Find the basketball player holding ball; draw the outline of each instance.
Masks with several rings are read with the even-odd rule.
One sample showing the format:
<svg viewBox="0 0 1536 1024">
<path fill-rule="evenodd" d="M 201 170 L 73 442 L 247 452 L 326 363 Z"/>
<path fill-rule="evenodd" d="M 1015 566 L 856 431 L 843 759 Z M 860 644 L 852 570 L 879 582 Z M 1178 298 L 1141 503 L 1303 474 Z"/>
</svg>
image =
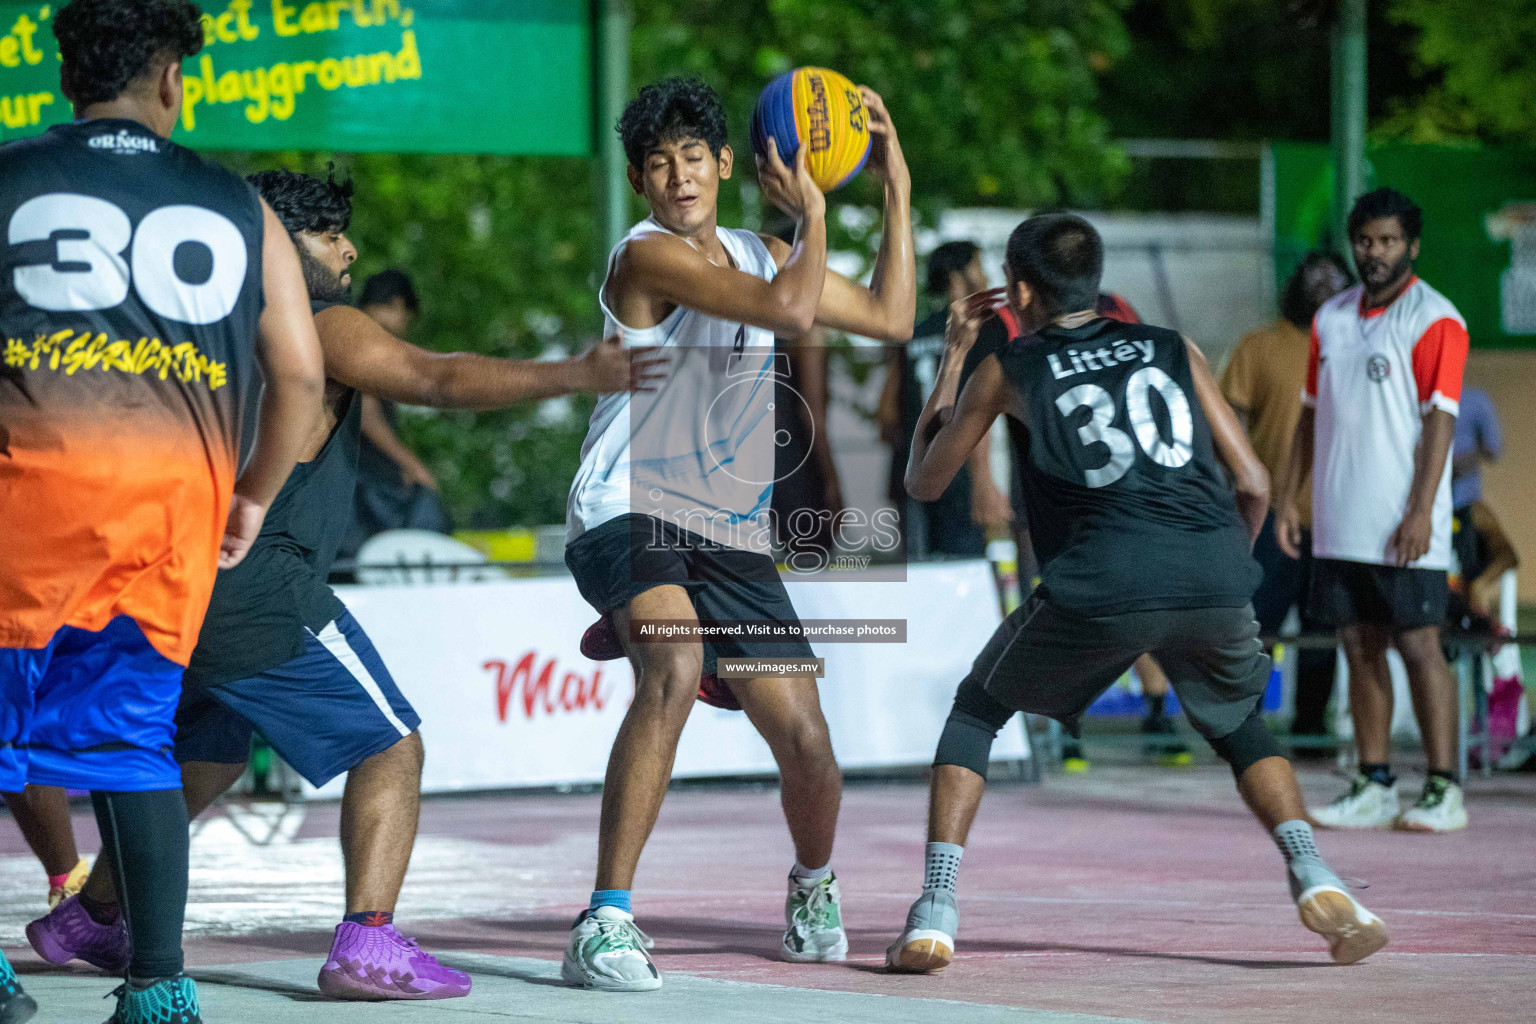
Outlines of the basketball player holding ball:
<svg viewBox="0 0 1536 1024">
<path fill-rule="evenodd" d="M 659 390 L 643 397 L 607 396 L 596 406 L 569 502 L 567 561 L 584 597 L 611 623 L 635 673 L 635 694 L 611 751 L 603 794 L 595 891 L 571 934 L 561 973 L 568 984 L 615 991 L 653 991 L 662 981 L 631 911 L 630 886 L 670 780 L 677 744 L 705 675 L 720 657 L 810 657 L 805 640 L 640 642 L 638 630 L 648 621 L 746 620 L 795 623 L 797 618 L 771 556 L 753 542 L 766 530 L 774 464 L 773 337 L 800 335 L 816 324 L 877 339 L 905 341 L 912 329 L 916 292 L 909 173 L 884 103 L 869 89 L 837 90 L 840 75 L 802 68 L 812 109 L 789 122 L 819 118 L 820 138 L 804 134 L 786 163 L 780 132 L 766 140 L 756 162 L 762 192 L 797 223 L 793 244 L 716 223 L 720 183 L 735 171 L 719 96 L 699 79 L 672 78 L 643 88 L 619 119 L 631 185 L 652 211 L 614 249 L 598 299 L 610 329 L 622 328 L 626 344 L 669 349 L 671 372 Z M 782 956 L 801 963 L 843 960 L 848 952 L 830 860 L 842 786 L 813 677 L 731 680 L 724 686 L 766 741 L 780 769 L 783 805 L 797 859 L 790 876 Z M 860 142 L 847 131 L 868 132 L 868 167 L 884 184 L 884 233 L 869 288 L 828 271 L 824 194 L 809 170 L 812 161 Z M 840 183 L 857 167 L 826 168 L 828 185 Z"/>
</svg>

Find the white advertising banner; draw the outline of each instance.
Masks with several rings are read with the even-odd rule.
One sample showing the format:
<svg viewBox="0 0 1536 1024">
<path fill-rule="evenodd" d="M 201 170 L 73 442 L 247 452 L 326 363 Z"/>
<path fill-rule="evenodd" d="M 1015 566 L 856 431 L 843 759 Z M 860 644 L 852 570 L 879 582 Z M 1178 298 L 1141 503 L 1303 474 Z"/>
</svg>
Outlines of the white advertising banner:
<svg viewBox="0 0 1536 1024">
<path fill-rule="evenodd" d="M 579 638 L 596 617 L 568 576 L 478 583 L 339 587 L 338 593 L 371 637 L 397 683 L 420 715 L 427 754 L 422 789 L 431 792 L 601 782 L 612 741 L 633 695 L 634 679 L 627 660 L 593 663 L 579 654 Z M 856 575 L 788 585 L 802 619 L 906 619 L 906 643 L 812 643 L 827 665 L 820 693 L 839 762 L 846 768 L 928 764 L 957 686 L 1000 619 L 990 566 L 978 561 L 911 566 L 906 583 L 859 580 Z M 771 753 L 743 715 L 697 703 L 681 740 L 674 775 L 681 777 L 773 773 Z M 1026 756 L 1023 730 L 1009 727 L 998 740 L 993 757 L 1007 759 Z M 338 778 L 315 795 L 339 796 L 342 780 Z"/>
</svg>

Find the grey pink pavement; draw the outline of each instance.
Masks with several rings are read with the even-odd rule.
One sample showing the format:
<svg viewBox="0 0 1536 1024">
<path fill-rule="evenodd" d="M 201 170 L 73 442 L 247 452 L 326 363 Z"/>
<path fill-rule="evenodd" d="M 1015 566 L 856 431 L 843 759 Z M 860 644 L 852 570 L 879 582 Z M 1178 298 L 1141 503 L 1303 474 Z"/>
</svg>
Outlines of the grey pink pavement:
<svg viewBox="0 0 1536 1024">
<path fill-rule="evenodd" d="M 657 994 L 618 996 L 563 989 L 556 981 L 563 942 L 590 885 L 598 800 L 594 794 L 522 794 L 429 799 L 397 924 L 445 963 L 475 977 L 470 998 L 384 1007 L 323 1001 L 313 984 L 342 908 L 335 804 L 312 804 L 281 819 L 272 809 L 225 808 L 204 819 L 195 840 L 187 951 L 209 1021 L 372 1021 L 385 1012 L 401 1022 L 487 1019 L 610 1021 L 932 1021 L 1080 1024 L 1109 1020 L 1171 1024 L 1279 1024 L 1333 1020 L 1359 1024 L 1524 1023 L 1536 1013 L 1536 776 L 1469 780 L 1472 829 L 1445 837 L 1371 832 L 1319 834 L 1323 852 L 1342 876 L 1369 885 L 1357 895 L 1389 924 L 1393 944 L 1361 965 L 1336 968 L 1290 907 L 1276 850 L 1239 804 L 1224 767 L 1182 770 L 1109 767 L 1079 778 L 1049 777 L 1044 786 L 995 785 L 986 798 L 960 874 L 961 933 L 956 963 L 937 977 L 889 976 L 878 969 L 921 879 L 924 791 L 920 782 L 849 784 L 835 856 L 852 949 L 846 965 L 789 965 L 773 959 L 782 927 L 783 878 L 792 858 L 772 785 L 685 786 L 670 793 L 635 886 L 637 920 L 654 938 L 667 985 Z M 20 929 L 42 906 L 41 875 L 13 830 L 0 829 L 0 941 L 49 1020 L 98 1022 L 109 979 L 80 965 L 52 968 L 27 949 Z M 1342 784 L 1327 772 L 1304 774 L 1308 796 L 1325 800 Z M 95 846 L 89 815 L 76 818 L 82 849 Z"/>
</svg>

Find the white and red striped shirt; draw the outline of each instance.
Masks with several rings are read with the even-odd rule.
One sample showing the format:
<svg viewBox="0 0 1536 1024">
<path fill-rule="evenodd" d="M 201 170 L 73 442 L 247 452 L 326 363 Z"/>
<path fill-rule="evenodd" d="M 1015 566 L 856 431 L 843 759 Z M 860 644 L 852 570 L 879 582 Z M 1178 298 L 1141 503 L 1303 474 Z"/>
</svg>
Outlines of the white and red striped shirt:
<svg viewBox="0 0 1536 1024">
<path fill-rule="evenodd" d="M 1363 286 L 1351 287 L 1323 304 L 1314 320 L 1303 403 L 1316 410 L 1312 539 L 1314 556 L 1375 564 L 1397 564 L 1388 542 L 1406 514 L 1424 416 L 1434 408 L 1457 415 L 1469 340 L 1464 320 L 1453 304 L 1416 276 L 1396 299 L 1383 308 L 1362 310 Z M 1413 568 L 1449 569 L 1452 531 L 1451 460 L 1447 458 L 1433 504 L 1431 547 Z"/>
</svg>

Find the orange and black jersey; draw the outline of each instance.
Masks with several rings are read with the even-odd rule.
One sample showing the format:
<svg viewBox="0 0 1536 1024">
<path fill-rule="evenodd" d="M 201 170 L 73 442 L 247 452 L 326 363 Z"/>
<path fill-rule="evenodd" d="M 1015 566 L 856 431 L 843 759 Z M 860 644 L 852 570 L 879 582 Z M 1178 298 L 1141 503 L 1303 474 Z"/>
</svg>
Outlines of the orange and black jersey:
<svg viewBox="0 0 1536 1024">
<path fill-rule="evenodd" d="M 129 120 L 100 120 L 54 127 L 39 137 L 0 147 L 0 222 L 7 230 L 0 266 L 0 511 L 0 646 L 40 647 L 64 624 L 98 631 L 117 615 L 132 616 L 159 653 L 184 665 L 190 655 L 211 591 L 236 471 L 242 424 L 255 377 L 257 324 L 262 311 L 263 212 L 254 191 L 237 176 Z"/>
</svg>

